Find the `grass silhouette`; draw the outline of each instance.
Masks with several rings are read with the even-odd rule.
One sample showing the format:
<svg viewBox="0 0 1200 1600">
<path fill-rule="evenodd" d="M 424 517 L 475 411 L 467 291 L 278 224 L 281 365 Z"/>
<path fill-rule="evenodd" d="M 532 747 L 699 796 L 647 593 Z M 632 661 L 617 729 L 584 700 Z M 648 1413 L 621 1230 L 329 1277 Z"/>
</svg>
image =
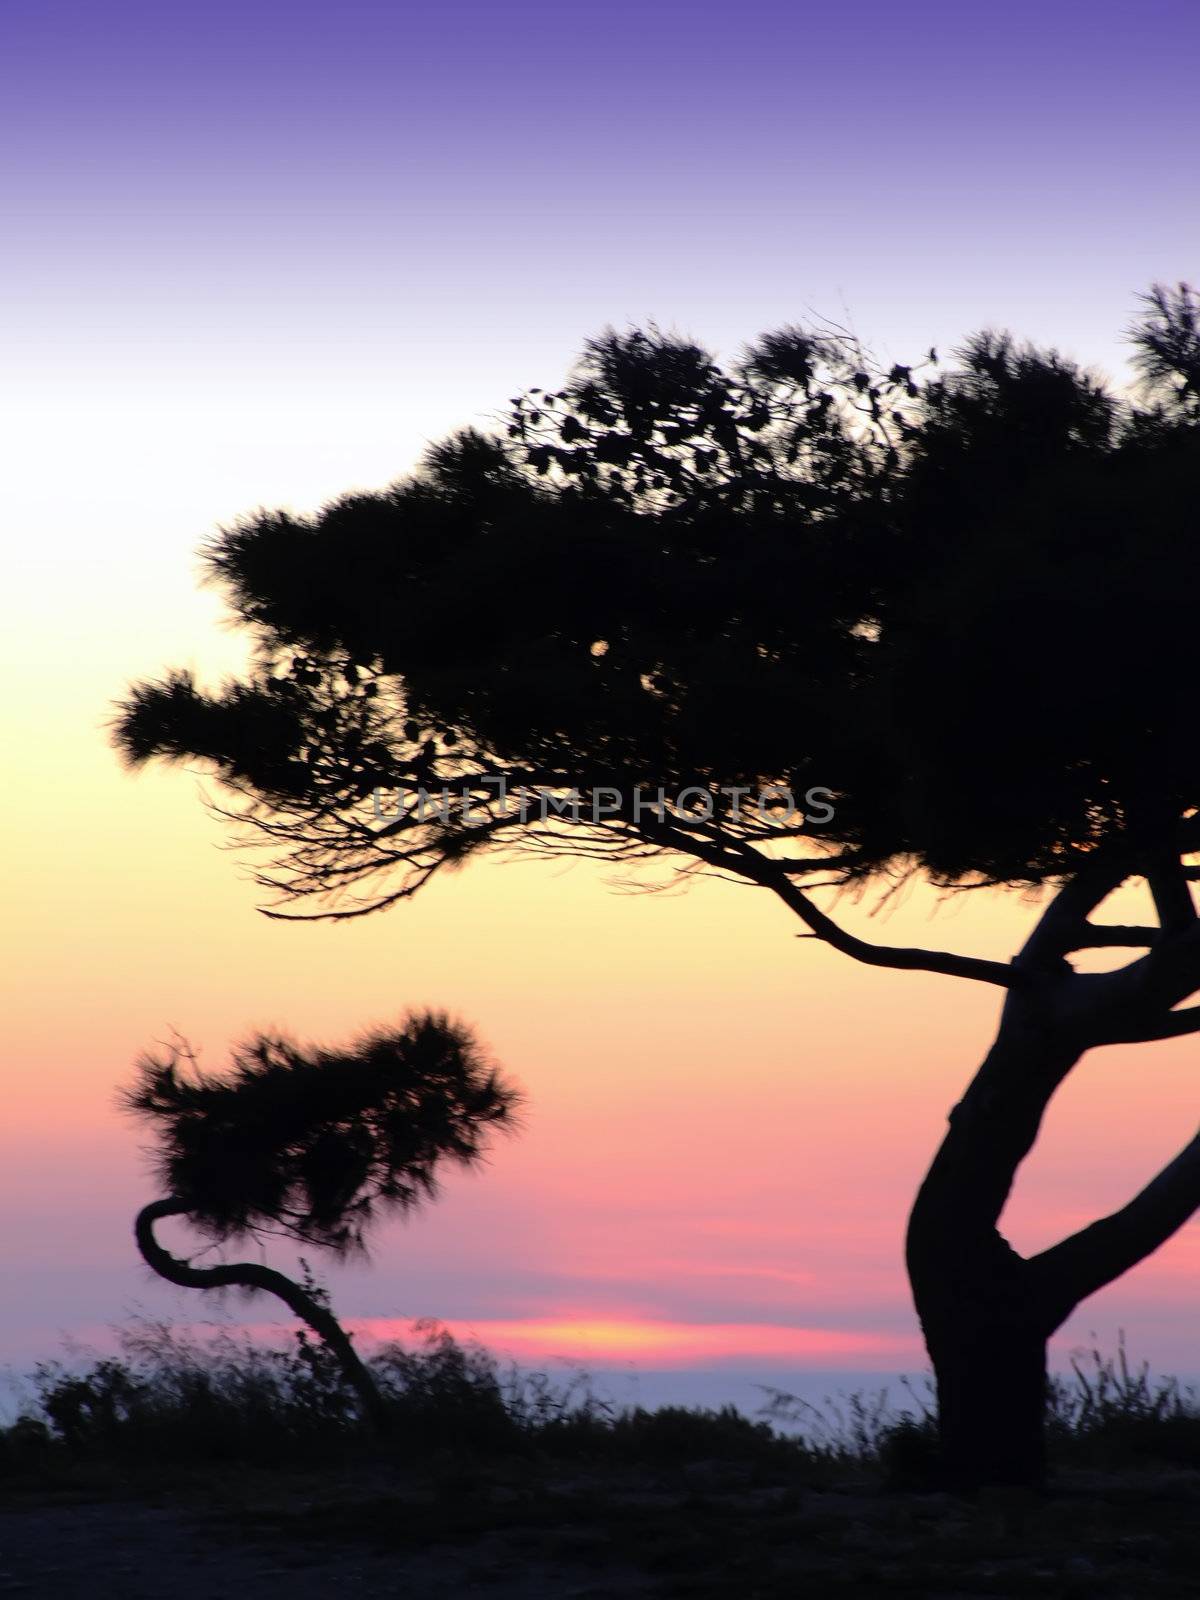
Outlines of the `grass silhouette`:
<svg viewBox="0 0 1200 1600">
<path fill-rule="evenodd" d="M 155 1468 L 231 1461 L 263 1466 L 412 1456 L 413 1450 L 488 1459 L 521 1454 L 637 1465 L 732 1461 L 785 1468 L 813 1486 L 860 1479 L 895 1488 L 929 1487 L 936 1435 L 933 1385 L 907 1384 L 895 1405 L 885 1390 L 836 1395 L 815 1404 L 765 1386 L 761 1416 L 752 1419 L 734 1407 L 616 1407 L 580 1371 L 560 1378 L 500 1361 L 479 1344 L 458 1341 L 436 1321 L 416 1321 L 410 1342 L 384 1342 L 364 1358 L 396 1424 L 393 1436 L 379 1438 L 334 1353 L 301 1326 L 282 1344 L 259 1343 L 231 1328 L 202 1332 L 141 1318 L 119 1330 L 117 1354 L 38 1364 L 21 1417 L 0 1432 L 0 1472 L 9 1475 L 108 1461 Z M 1113 1354 L 1094 1348 L 1073 1358 L 1069 1373 L 1052 1377 L 1047 1395 L 1052 1459 L 1061 1467 L 1136 1468 L 1151 1463 L 1200 1469 L 1200 1396 L 1171 1376 L 1153 1376 L 1147 1364 L 1132 1363 L 1122 1340 Z"/>
<path fill-rule="evenodd" d="M 213 1593 L 211 1572 L 262 1574 L 265 1550 L 280 1552 L 274 1571 L 298 1600 L 327 1594 L 338 1572 L 370 1573 L 378 1592 L 468 1593 L 483 1585 L 502 1600 L 549 1596 L 793 1599 L 798 1592 L 850 1596 L 1052 1596 L 1059 1600 L 1192 1595 L 1200 1544 L 1200 1403 L 1174 1379 L 1156 1379 L 1124 1354 L 1091 1351 L 1051 1385 L 1049 1443 L 1054 1473 L 1049 1497 L 993 1489 L 962 1497 L 928 1489 L 937 1431 L 915 1385 L 902 1412 L 880 1394 L 843 1396 L 815 1408 L 775 1393 L 759 1420 L 732 1409 L 614 1409 L 585 1378 L 521 1372 L 430 1323 L 367 1356 L 398 1426 L 381 1435 L 358 1410 L 356 1394 L 328 1349 L 302 1330 L 283 1346 L 264 1345 L 230 1330 L 206 1336 L 147 1321 L 124 1329 L 116 1354 L 40 1366 L 25 1416 L 0 1432 L 0 1508 L 18 1508 L 43 1542 L 6 1550 L 6 1569 L 88 1582 L 89 1562 L 106 1561 L 115 1541 L 157 1539 L 173 1567 L 183 1544 L 197 1570 L 180 1569 L 181 1600 Z M 38 1529 L 71 1545 L 76 1570 Z"/>
</svg>

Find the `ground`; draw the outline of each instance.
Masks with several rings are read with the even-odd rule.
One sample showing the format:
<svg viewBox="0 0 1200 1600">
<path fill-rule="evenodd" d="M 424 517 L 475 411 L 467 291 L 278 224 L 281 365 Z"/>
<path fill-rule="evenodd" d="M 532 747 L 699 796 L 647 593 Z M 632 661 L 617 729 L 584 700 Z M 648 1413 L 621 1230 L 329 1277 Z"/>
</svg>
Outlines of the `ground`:
<svg viewBox="0 0 1200 1600">
<path fill-rule="evenodd" d="M 0 1594 L 64 1600 L 302 1600 L 404 1596 L 406 1600 L 602 1600 L 629 1595 L 684 1600 L 794 1600 L 798 1597 L 1053 1597 L 1062 1600 L 1147 1600 L 1160 1596 L 1194 1596 L 1200 1587 L 1200 1473 L 1173 1471 L 1066 1477 L 1041 1502 L 999 1495 L 966 1503 L 942 1495 L 889 1492 L 854 1483 L 812 1488 L 790 1481 L 786 1472 L 723 1462 L 657 1469 L 612 1465 L 587 1469 L 527 1461 L 470 1470 L 461 1466 L 417 1473 L 210 1470 L 157 1487 L 85 1474 L 77 1484 L 8 1489 L 0 1502 Z"/>
</svg>

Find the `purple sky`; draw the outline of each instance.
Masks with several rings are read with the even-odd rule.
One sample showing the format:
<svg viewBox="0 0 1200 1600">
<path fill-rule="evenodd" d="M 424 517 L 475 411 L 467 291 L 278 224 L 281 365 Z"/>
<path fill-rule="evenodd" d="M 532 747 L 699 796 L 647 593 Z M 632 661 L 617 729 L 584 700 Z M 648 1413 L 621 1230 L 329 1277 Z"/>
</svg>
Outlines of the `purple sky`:
<svg viewBox="0 0 1200 1600">
<path fill-rule="evenodd" d="M 809 307 L 854 324 L 896 357 L 994 321 L 1115 366 L 1134 291 L 1189 271 L 1197 240 L 1195 149 L 1200 13 L 1191 3 L 1098 4 L 606 5 L 47 4 L 8 0 L 0 11 L 0 97 L 9 239 L 0 278 L 31 338 L 132 341 L 196 361 L 200 344 L 235 376 L 244 361 L 296 361 L 325 345 L 420 374 L 446 360 L 461 394 L 536 380 L 602 322 L 657 317 L 726 348 Z"/>
</svg>

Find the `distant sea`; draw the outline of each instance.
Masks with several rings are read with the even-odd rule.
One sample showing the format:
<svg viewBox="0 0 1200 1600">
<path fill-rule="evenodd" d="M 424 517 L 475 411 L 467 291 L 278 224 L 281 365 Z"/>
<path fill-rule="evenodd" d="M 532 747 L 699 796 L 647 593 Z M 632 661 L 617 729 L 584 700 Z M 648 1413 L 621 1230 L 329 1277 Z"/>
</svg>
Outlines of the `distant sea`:
<svg viewBox="0 0 1200 1600">
<path fill-rule="evenodd" d="M 926 1398 L 927 1374 L 919 1369 L 905 1374 L 875 1370 L 767 1368 L 658 1369 L 631 1365 L 620 1369 L 606 1366 L 584 1367 L 592 1393 L 620 1409 L 638 1406 L 648 1409 L 670 1406 L 716 1408 L 731 1405 L 753 1420 L 765 1417 L 773 1393 L 786 1395 L 808 1406 L 828 1411 L 830 1406 L 841 1407 L 855 1394 L 871 1404 L 884 1392 L 889 1410 L 916 1412 L 919 1399 Z M 570 1377 L 572 1368 L 546 1362 L 544 1369 L 560 1383 Z M 776 1418 L 777 1425 L 784 1425 L 786 1418 Z"/>
</svg>

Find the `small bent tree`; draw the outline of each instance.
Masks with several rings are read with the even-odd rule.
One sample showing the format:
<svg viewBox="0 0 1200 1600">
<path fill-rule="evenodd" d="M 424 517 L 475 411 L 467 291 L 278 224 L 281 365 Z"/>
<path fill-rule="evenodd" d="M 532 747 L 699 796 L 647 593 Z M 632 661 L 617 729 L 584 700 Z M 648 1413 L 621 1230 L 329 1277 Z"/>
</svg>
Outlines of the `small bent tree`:
<svg viewBox="0 0 1200 1600">
<path fill-rule="evenodd" d="M 481 1157 L 490 1129 L 511 1126 L 518 1100 L 465 1027 L 441 1014 L 409 1015 L 399 1028 L 371 1032 L 346 1049 L 302 1048 L 284 1036 L 260 1035 L 233 1052 L 231 1069 L 219 1077 L 200 1073 L 186 1047 L 140 1059 L 137 1083 L 122 1095 L 124 1106 L 154 1129 L 156 1167 L 166 1194 L 143 1208 L 134 1222 L 137 1245 L 146 1263 L 177 1286 L 273 1293 L 331 1349 L 367 1420 L 385 1429 L 388 1412 L 374 1379 L 322 1296 L 262 1262 L 225 1262 L 204 1267 L 171 1254 L 156 1238 L 155 1225 L 166 1217 L 183 1217 L 212 1244 L 279 1236 L 344 1257 L 365 1252 L 368 1232 L 390 1212 L 408 1212 L 436 1193 L 439 1168 L 447 1163 L 471 1165 Z"/>
<path fill-rule="evenodd" d="M 248 675 L 211 694 L 181 671 L 132 691 L 117 737 L 128 761 L 200 759 L 225 786 L 220 810 L 270 847 L 259 877 L 280 915 L 361 916 L 404 900 L 439 872 L 485 851 L 530 850 L 707 872 L 762 887 L 814 936 L 859 962 L 992 984 L 1005 998 L 997 1039 L 957 1107 L 910 1216 L 907 1267 L 936 1377 L 944 1464 L 953 1483 L 1036 1482 L 1041 1477 L 1047 1340 L 1076 1305 L 1159 1247 L 1200 1205 L 1200 1138 L 1120 1211 L 1027 1260 L 998 1231 L 1008 1194 L 1056 1089 L 1089 1048 L 1198 1031 L 1200 1011 L 1175 1008 L 1200 987 L 1200 931 L 1189 888 L 1200 849 L 1200 739 L 1196 734 L 1193 604 L 1200 589 L 1200 317 L 1186 286 L 1149 295 L 1132 339 L 1143 387 L 1120 395 L 1064 358 L 989 332 L 972 337 L 951 365 L 877 367 L 853 340 L 829 328 L 767 335 L 728 368 L 688 341 L 652 331 L 600 336 L 562 389 L 518 394 L 496 430 L 459 433 L 389 491 L 344 497 L 311 518 L 263 512 L 220 533 L 207 561 L 259 648 Z M 1021 889 L 1043 901 L 1036 925 L 1011 961 L 865 941 L 832 916 L 829 891 L 888 890 L 914 875 L 945 889 Z M 1147 885 L 1155 916 L 1143 926 L 1108 926 L 1094 914 L 1124 882 Z M 1076 970 L 1075 952 L 1125 946 L 1136 954 L 1116 971 Z"/>
</svg>

